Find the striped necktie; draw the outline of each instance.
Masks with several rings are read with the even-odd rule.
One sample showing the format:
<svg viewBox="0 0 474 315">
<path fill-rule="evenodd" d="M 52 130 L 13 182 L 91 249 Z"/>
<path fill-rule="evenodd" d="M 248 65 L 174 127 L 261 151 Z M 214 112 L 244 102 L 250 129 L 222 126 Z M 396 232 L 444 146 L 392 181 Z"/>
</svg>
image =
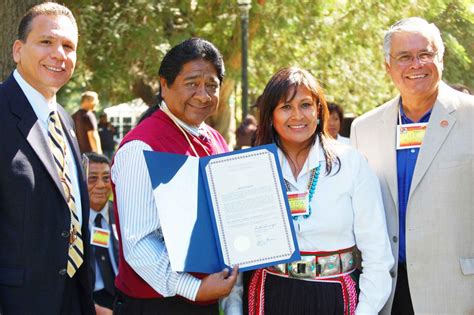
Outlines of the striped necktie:
<svg viewBox="0 0 474 315">
<path fill-rule="evenodd" d="M 73 194 L 73 189 L 70 177 L 68 173 L 66 154 L 66 141 L 57 112 L 53 111 L 49 114 L 48 123 L 48 129 L 49 143 L 53 156 L 54 161 L 64 190 L 70 212 L 71 218 L 70 243 L 68 254 L 67 273 L 72 278 L 78 268 L 79 268 L 83 261 L 83 243 L 81 233 L 81 226 L 77 214 L 75 200 Z"/>
</svg>

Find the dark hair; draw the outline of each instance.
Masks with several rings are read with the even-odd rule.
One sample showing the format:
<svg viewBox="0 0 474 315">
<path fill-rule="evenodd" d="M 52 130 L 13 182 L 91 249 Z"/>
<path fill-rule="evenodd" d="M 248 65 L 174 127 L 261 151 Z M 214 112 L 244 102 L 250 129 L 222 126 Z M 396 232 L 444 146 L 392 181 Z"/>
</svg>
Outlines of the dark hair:
<svg viewBox="0 0 474 315">
<path fill-rule="evenodd" d="M 281 68 L 276 74 L 275 73 L 266 86 L 263 93 L 260 97 L 258 103 L 258 107 L 260 111 L 258 126 L 256 136 L 256 145 L 260 145 L 274 143 L 287 155 L 287 153 L 281 145 L 280 139 L 272 123 L 273 112 L 279 103 L 295 97 L 297 91 L 297 87 L 302 86 L 308 89 L 317 105 L 317 114 L 319 121 L 315 132 L 312 136 L 310 141 L 307 147 L 313 146 L 318 135 L 323 149 L 326 162 L 326 171 L 328 175 L 331 172 L 334 161 L 337 161 L 340 168 L 340 160 L 328 146 L 329 137 L 325 128 L 329 115 L 324 93 L 322 88 L 315 78 L 307 71 L 303 69 L 295 67 Z"/>
<path fill-rule="evenodd" d="M 21 20 L 18 29 L 18 39 L 25 43 L 31 30 L 31 24 L 34 18 L 40 15 L 59 16 L 65 16 L 69 18 L 77 31 L 77 24 L 75 19 L 71 11 L 66 7 L 57 3 L 51 2 L 46 2 L 34 6 L 28 10 Z"/>
<path fill-rule="evenodd" d="M 467 86 L 459 83 L 455 84 L 451 84 L 450 86 L 458 91 L 471 95 L 473 95 L 473 93 L 471 89 Z"/>
<path fill-rule="evenodd" d="M 344 116 L 343 108 L 339 105 L 335 103 L 328 103 L 328 110 L 330 115 L 334 112 L 336 112 L 338 116 L 341 123 L 342 125 Z"/>
<path fill-rule="evenodd" d="M 110 161 L 108 157 L 102 154 L 100 154 L 93 152 L 89 152 L 84 154 L 89 158 L 90 163 L 101 163 L 110 165 Z"/>
<path fill-rule="evenodd" d="M 204 60 L 212 63 L 215 68 L 220 83 L 221 85 L 225 74 L 224 62 L 222 55 L 218 49 L 209 41 L 199 38 L 190 38 L 175 46 L 166 53 L 161 63 L 158 74 L 160 78 L 164 78 L 168 85 L 172 85 L 186 63 L 196 60 Z M 157 103 L 152 106 L 143 114 L 138 123 L 139 123 L 149 116 L 158 109 L 163 99 L 161 93 L 161 85 L 160 90 L 157 95 Z"/>
</svg>

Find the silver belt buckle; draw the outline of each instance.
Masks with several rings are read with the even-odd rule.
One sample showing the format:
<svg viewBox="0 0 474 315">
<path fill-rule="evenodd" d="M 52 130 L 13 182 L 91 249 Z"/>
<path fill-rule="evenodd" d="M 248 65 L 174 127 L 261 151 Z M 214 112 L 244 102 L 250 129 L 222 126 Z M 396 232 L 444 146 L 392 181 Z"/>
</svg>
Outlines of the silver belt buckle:
<svg viewBox="0 0 474 315">
<path fill-rule="evenodd" d="M 295 278 L 315 278 L 317 275 L 316 264 L 316 260 L 315 256 L 302 256 L 302 260 L 293 262 L 288 264 L 288 276 Z"/>
<path fill-rule="evenodd" d="M 342 271 L 343 273 L 346 272 L 353 270 L 355 265 L 354 257 L 352 252 L 348 252 L 340 254 L 341 259 Z"/>
<path fill-rule="evenodd" d="M 332 254 L 334 255 L 324 256 L 318 257 L 318 263 L 321 267 L 320 277 L 321 276 L 330 276 L 338 274 L 342 273 L 341 272 L 340 263 L 340 259 L 339 254 Z"/>
<path fill-rule="evenodd" d="M 287 264 L 285 263 L 280 264 L 276 265 L 268 267 L 267 266 L 268 270 L 269 270 L 273 272 L 285 275 L 286 273 L 286 268 Z"/>
</svg>

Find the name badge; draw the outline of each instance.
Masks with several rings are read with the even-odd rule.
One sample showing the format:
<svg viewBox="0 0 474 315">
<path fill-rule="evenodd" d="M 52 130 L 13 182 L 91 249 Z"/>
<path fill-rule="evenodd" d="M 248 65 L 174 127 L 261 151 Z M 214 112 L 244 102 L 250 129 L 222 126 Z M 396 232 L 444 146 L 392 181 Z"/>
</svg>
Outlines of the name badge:
<svg viewBox="0 0 474 315">
<path fill-rule="evenodd" d="M 420 148 L 422 144 L 423 139 L 425 135 L 428 123 L 414 123 L 412 124 L 407 124 L 397 125 L 397 150 L 403 149 L 414 148 Z"/>
<path fill-rule="evenodd" d="M 110 244 L 110 230 L 96 227 L 92 227 L 91 236 L 91 244 L 97 246 L 103 247 L 105 248 L 109 248 Z"/>
<path fill-rule="evenodd" d="M 290 191 L 292 192 L 287 192 L 288 199 L 290 207 L 291 215 L 294 216 L 308 215 L 309 213 L 309 195 L 308 191 Z"/>
</svg>

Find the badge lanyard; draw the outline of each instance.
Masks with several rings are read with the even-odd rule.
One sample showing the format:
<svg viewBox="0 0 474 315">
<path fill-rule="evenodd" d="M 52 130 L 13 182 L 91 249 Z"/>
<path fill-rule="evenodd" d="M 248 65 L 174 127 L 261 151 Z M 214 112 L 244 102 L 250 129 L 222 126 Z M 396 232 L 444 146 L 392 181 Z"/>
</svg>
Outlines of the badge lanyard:
<svg viewBox="0 0 474 315">
<path fill-rule="evenodd" d="M 167 111 L 163 111 L 172 121 L 175 125 L 181 132 L 184 136 L 194 153 L 196 157 L 200 157 L 200 156 L 197 152 L 195 147 L 191 141 L 189 137 L 187 132 L 171 117 L 165 112 Z M 210 143 L 211 141 L 211 146 L 215 148 L 217 152 L 217 153 L 221 153 L 218 147 L 219 146 L 216 146 L 214 142 L 215 140 L 213 135 L 211 135 L 212 137 L 213 138 L 209 137 Z M 199 144 L 205 152 L 207 156 L 210 156 L 211 154 L 205 146 L 203 145 L 198 141 Z M 207 131 L 208 136 L 210 135 L 209 131 L 208 133 Z"/>
</svg>

